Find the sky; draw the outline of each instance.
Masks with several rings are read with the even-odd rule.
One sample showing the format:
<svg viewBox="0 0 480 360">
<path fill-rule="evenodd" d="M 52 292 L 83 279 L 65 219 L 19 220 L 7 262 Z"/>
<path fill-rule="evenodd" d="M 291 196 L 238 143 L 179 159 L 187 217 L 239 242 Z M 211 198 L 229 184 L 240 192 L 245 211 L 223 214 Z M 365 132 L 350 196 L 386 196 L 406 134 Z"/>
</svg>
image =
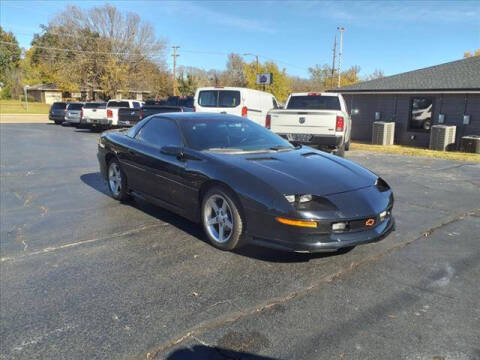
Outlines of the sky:
<svg viewBox="0 0 480 360">
<path fill-rule="evenodd" d="M 308 68 L 318 64 L 331 64 L 333 43 L 339 25 L 344 27 L 342 69 L 357 65 L 361 67 L 361 75 L 365 76 L 380 68 L 387 76 L 460 59 L 465 51 L 471 51 L 480 48 L 480 1 L 291 1 L 108 1 L 121 10 L 135 12 L 154 26 L 157 36 L 168 41 L 168 62 L 171 67 L 171 46 L 180 45 L 178 64 L 208 69 L 224 69 L 228 52 L 258 54 L 261 61 L 274 60 L 291 75 L 309 77 Z M 39 33 L 41 24 L 48 24 L 50 19 L 70 4 L 86 9 L 105 4 L 101 1 L 24 1 L 0 0 L 0 24 L 5 30 L 14 32 L 21 46 L 28 48 L 34 33 Z M 255 59 L 250 55 L 246 55 L 246 61 Z"/>
</svg>

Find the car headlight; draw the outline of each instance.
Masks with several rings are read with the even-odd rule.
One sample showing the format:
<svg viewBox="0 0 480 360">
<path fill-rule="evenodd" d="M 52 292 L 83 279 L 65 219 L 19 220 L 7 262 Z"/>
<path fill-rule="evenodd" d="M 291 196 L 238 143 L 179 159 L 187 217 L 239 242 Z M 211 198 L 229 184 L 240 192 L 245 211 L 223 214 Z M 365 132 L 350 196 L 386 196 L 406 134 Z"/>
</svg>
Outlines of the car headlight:
<svg viewBox="0 0 480 360">
<path fill-rule="evenodd" d="M 304 203 L 308 202 L 312 200 L 312 195 L 308 194 L 303 194 L 305 195 L 285 195 L 286 200 L 290 203 Z"/>
</svg>

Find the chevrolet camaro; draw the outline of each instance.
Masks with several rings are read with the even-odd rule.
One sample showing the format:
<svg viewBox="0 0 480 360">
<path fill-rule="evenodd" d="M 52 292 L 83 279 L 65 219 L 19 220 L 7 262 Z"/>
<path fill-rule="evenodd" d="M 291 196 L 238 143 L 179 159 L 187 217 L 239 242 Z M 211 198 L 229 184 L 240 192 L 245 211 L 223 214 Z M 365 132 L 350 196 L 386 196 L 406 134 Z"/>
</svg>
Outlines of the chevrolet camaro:
<svg viewBox="0 0 480 360">
<path fill-rule="evenodd" d="M 105 132 L 99 137 L 98 156 L 101 173 L 113 198 L 122 201 L 132 196 L 140 197 L 196 222 L 201 223 L 210 242 L 221 250 L 232 250 L 246 243 L 252 243 L 277 249 L 300 252 L 334 251 L 381 240 L 395 228 L 392 210 L 394 199 L 391 188 L 384 180 L 365 168 L 345 159 L 288 141 L 246 118 L 224 114 L 202 113 L 171 113 L 149 116 L 130 129 Z"/>
</svg>

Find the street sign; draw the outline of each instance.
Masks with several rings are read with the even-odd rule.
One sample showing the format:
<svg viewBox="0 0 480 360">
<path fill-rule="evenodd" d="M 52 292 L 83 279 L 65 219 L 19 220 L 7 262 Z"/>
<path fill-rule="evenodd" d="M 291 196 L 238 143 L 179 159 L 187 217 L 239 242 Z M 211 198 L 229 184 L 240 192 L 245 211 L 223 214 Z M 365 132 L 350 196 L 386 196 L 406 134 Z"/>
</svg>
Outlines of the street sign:
<svg viewBox="0 0 480 360">
<path fill-rule="evenodd" d="M 256 84 L 259 85 L 268 85 L 272 84 L 273 80 L 273 74 L 271 73 L 262 73 L 256 75 Z"/>
</svg>

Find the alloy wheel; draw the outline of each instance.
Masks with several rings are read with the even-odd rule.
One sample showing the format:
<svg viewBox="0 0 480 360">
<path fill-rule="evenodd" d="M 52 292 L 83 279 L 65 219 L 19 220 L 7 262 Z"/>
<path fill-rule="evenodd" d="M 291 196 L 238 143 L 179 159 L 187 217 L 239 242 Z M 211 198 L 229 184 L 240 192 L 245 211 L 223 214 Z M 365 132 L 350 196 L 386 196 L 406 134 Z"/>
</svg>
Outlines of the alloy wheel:
<svg viewBox="0 0 480 360">
<path fill-rule="evenodd" d="M 109 171 L 108 174 L 110 190 L 111 190 L 114 196 L 119 196 L 121 192 L 122 180 L 121 176 L 121 172 L 119 166 L 116 162 L 112 162 L 109 167 Z"/>
<path fill-rule="evenodd" d="M 234 230 L 232 211 L 226 199 L 222 196 L 218 194 L 214 194 L 205 202 L 204 217 L 205 226 L 209 234 L 213 240 L 219 243 L 224 243 L 230 240 Z"/>
</svg>

